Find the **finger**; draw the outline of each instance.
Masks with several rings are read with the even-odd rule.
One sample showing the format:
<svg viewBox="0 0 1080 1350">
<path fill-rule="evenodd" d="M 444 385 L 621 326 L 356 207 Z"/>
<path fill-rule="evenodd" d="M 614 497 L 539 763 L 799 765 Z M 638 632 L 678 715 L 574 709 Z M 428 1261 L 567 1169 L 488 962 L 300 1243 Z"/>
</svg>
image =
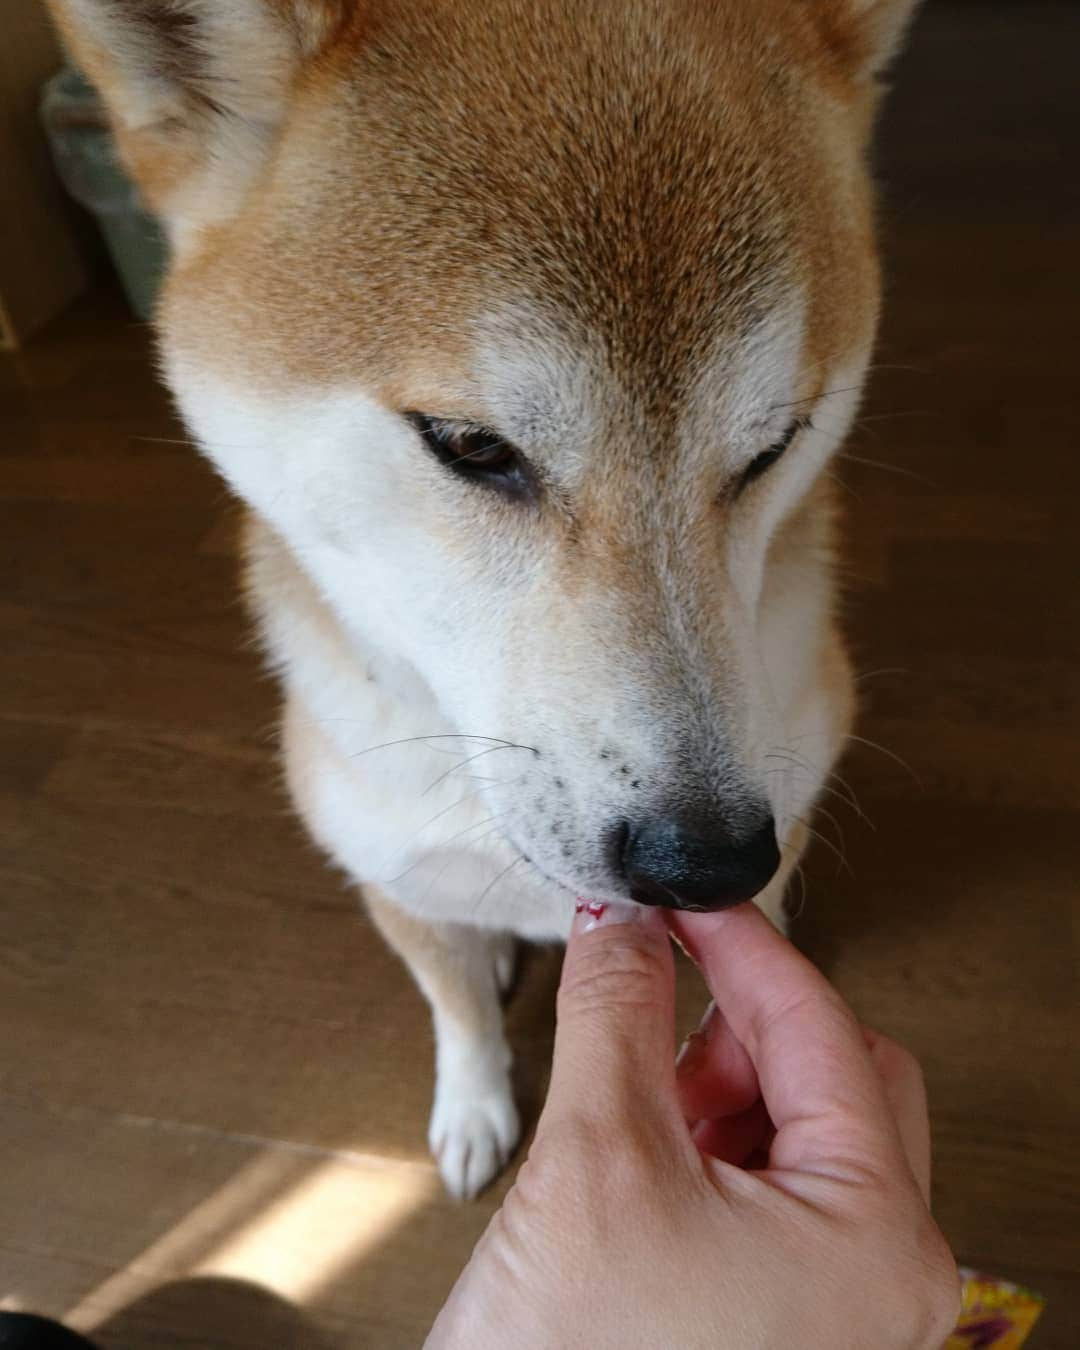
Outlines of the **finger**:
<svg viewBox="0 0 1080 1350">
<path fill-rule="evenodd" d="M 666 928 L 657 911 L 635 905 L 592 905 L 576 914 L 567 946 L 557 1004 L 557 1025 L 551 1083 L 542 1123 L 548 1125 L 566 1113 L 579 1117 L 585 1111 L 622 1124 L 656 1111 L 681 1125 L 674 1080 L 674 964 Z"/>
<path fill-rule="evenodd" d="M 699 965 L 736 1039 L 745 1047 L 757 1071 L 762 1097 L 778 1132 L 769 1155 L 772 1168 L 846 1176 L 888 1172 L 903 1157 L 899 1136 L 859 1026 L 848 1008 L 816 968 L 779 934 L 753 905 L 746 905 L 715 914 L 674 914 L 670 922 Z"/>
<path fill-rule="evenodd" d="M 863 1032 L 874 1065 L 882 1081 L 889 1107 L 897 1126 L 903 1150 L 925 1201 L 929 1204 L 931 1175 L 931 1142 L 927 1100 L 923 1074 L 918 1062 L 907 1049 L 886 1036 L 864 1027 Z"/>
<path fill-rule="evenodd" d="M 703 1119 L 696 1122 L 691 1131 L 691 1136 L 699 1151 L 741 1168 L 757 1150 L 767 1150 L 773 1133 L 773 1127 L 763 1103 L 760 1099 L 749 1108 L 735 1115 L 713 1119 Z"/>
<path fill-rule="evenodd" d="M 756 1071 L 745 1049 L 735 1037 L 728 1023 L 713 1001 L 707 1010 L 698 1029 L 687 1038 L 676 1061 L 676 1074 L 680 1103 L 686 1120 L 696 1120 L 703 1117 L 731 1116 L 749 1108 L 760 1096 Z"/>
</svg>

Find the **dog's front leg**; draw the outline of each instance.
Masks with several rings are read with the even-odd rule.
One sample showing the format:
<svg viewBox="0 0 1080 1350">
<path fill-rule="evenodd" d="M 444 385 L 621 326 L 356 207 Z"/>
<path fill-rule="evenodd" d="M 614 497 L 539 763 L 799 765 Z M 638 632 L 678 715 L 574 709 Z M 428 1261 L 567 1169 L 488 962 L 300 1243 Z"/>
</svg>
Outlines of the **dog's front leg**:
<svg viewBox="0 0 1080 1350">
<path fill-rule="evenodd" d="M 500 990 L 508 984 L 512 966 L 512 939 L 465 925 L 425 922 L 410 915 L 372 887 L 363 888 L 371 915 L 387 942 L 404 960 L 432 1009 L 436 1046 L 436 1086 L 428 1140 L 448 1190 L 459 1199 L 472 1198 L 504 1168 L 518 1140 L 520 1127 L 510 1082 L 511 1055 L 503 1030 Z"/>
<path fill-rule="evenodd" d="M 786 936 L 789 932 L 790 918 L 787 906 L 787 899 L 793 873 L 806 846 L 809 835 L 806 826 L 800 821 L 791 823 L 786 833 L 780 838 L 781 860 L 779 869 L 766 888 L 756 897 L 754 902 L 778 930 Z"/>
</svg>

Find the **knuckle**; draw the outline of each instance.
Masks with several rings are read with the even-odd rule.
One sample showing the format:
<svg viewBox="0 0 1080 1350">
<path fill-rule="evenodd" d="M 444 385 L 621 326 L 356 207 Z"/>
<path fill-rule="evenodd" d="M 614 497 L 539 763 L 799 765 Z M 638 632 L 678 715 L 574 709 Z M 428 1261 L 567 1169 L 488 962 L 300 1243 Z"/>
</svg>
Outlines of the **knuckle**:
<svg viewBox="0 0 1080 1350">
<path fill-rule="evenodd" d="M 785 1024 L 802 1023 L 814 1026 L 827 1026 L 833 1023 L 845 1023 L 856 1026 L 854 1015 L 836 990 L 830 987 L 815 987 L 779 996 L 759 1012 L 756 1030 L 759 1040 L 764 1040 L 775 1030 Z"/>
<path fill-rule="evenodd" d="M 635 942 L 600 944 L 592 951 L 580 953 L 572 968 L 566 972 L 558 997 L 558 1010 L 561 1016 L 570 1013 L 577 1015 L 655 1005 L 659 1000 L 663 972 L 659 955 L 654 951 Z"/>
</svg>

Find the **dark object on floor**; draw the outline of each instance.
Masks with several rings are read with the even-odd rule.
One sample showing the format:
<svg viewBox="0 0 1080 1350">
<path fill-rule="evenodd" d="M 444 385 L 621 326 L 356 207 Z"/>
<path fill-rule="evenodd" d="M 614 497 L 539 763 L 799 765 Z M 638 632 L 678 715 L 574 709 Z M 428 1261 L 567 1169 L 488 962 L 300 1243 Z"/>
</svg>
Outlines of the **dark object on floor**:
<svg viewBox="0 0 1080 1350">
<path fill-rule="evenodd" d="M 97 1350 L 92 1343 L 53 1320 L 21 1313 L 0 1313 L 0 1350 Z"/>
</svg>

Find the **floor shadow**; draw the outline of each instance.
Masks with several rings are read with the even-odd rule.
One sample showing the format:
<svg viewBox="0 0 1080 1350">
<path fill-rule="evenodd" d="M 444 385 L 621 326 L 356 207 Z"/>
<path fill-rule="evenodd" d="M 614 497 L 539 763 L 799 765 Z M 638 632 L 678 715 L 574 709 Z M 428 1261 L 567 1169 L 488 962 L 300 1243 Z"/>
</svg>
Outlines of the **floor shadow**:
<svg viewBox="0 0 1080 1350">
<path fill-rule="evenodd" d="M 340 1346 L 325 1337 L 303 1311 L 259 1285 L 236 1279 L 207 1277 L 183 1280 L 158 1287 L 111 1318 L 95 1332 L 95 1341 L 104 1350 L 226 1350 L 340 1350 Z"/>
</svg>

